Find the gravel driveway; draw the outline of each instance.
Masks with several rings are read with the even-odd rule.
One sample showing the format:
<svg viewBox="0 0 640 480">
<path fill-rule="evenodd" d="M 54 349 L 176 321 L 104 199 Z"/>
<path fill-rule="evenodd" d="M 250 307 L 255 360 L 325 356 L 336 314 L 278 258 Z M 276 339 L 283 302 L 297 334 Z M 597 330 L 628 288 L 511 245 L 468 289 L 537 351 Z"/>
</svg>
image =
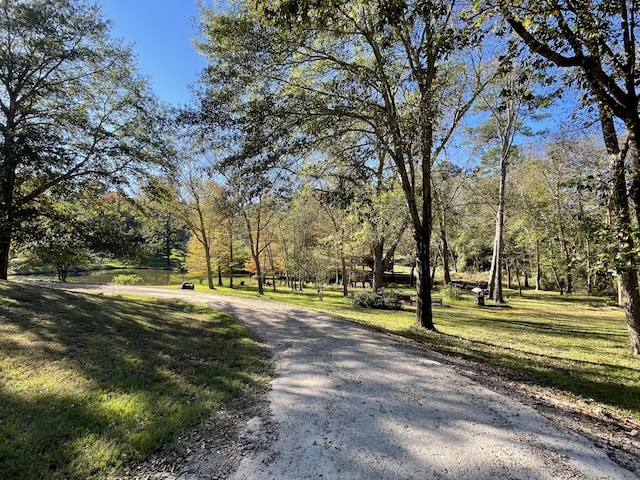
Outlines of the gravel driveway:
<svg viewBox="0 0 640 480">
<path fill-rule="evenodd" d="M 239 480 L 362 479 L 370 480 L 419 479 L 638 479 L 635 475 L 612 462 L 603 451 L 586 439 L 547 420 L 530 407 L 487 389 L 439 362 L 438 356 L 353 324 L 325 315 L 270 302 L 196 292 L 124 287 L 115 287 L 115 292 L 124 290 L 156 296 L 178 298 L 208 305 L 236 316 L 273 350 L 276 372 L 268 398 L 270 409 L 251 419 L 240 435 L 261 447 L 247 452 L 230 478 Z M 105 293 L 113 293 L 114 287 L 104 287 Z M 184 480 L 206 477 L 184 476 Z"/>
</svg>

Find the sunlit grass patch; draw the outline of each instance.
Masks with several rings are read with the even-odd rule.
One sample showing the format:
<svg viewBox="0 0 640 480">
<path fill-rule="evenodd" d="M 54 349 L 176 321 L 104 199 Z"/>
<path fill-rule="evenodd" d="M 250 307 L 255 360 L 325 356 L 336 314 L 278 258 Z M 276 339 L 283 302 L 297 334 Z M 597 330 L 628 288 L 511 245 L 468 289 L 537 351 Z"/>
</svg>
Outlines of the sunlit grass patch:
<svg viewBox="0 0 640 480">
<path fill-rule="evenodd" d="M 139 459 L 240 394 L 244 385 L 265 382 L 269 369 L 268 355 L 264 348 L 252 340 L 245 329 L 228 315 L 205 308 L 177 302 L 116 298 L 48 290 L 2 282 L 0 288 L 0 468 L 2 478 L 21 479 L 44 478 L 108 478 L 125 462 Z"/>
</svg>

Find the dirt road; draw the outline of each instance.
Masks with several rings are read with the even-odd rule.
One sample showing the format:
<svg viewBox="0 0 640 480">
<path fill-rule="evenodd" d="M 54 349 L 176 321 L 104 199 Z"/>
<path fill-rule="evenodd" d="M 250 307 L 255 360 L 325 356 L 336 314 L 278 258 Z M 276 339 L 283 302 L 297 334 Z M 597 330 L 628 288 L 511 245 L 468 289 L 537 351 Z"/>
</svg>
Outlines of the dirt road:
<svg viewBox="0 0 640 480">
<path fill-rule="evenodd" d="M 254 438 L 263 447 L 246 452 L 232 478 L 238 480 L 371 479 L 638 479 L 635 475 L 612 462 L 603 451 L 584 438 L 549 421 L 527 406 L 487 389 L 439 362 L 439 357 L 345 321 L 283 305 L 254 300 L 186 291 L 135 288 L 135 292 L 202 303 L 235 315 L 273 350 L 277 376 L 273 381 L 269 398 L 270 410 L 251 419 L 241 435 Z M 116 293 L 125 287 L 108 286 L 104 293 Z"/>
</svg>

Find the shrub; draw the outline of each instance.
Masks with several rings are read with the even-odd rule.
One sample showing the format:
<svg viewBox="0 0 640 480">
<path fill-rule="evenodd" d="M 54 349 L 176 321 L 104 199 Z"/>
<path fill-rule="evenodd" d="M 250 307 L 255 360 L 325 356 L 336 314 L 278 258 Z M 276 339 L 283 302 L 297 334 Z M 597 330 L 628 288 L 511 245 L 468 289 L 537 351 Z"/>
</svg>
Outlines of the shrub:
<svg viewBox="0 0 640 480">
<path fill-rule="evenodd" d="M 136 275 L 131 275 L 121 274 L 113 277 L 112 282 L 118 285 L 132 285 L 141 284 L 145 281 L 140 277 Z"/>
<path fill-rule="evenodd" d="M 395 291 L 391 290 L 380 289 L 376 291 L 365 291 L 357 292 L 348 297 L 347 301 L 350 305 L 364 308 L 368 308 L 390 310 L 401 310 L 401 303 L 400 298 Z"/>
<path fill-rule="evenodd" d="M 457 296 L 454 288 L 450 285 L 445 288 L 441 290 L 442 297 L 449 303 L 453 303 L 453 302 L 458 299 L 456 298 Z"/>
</svg>

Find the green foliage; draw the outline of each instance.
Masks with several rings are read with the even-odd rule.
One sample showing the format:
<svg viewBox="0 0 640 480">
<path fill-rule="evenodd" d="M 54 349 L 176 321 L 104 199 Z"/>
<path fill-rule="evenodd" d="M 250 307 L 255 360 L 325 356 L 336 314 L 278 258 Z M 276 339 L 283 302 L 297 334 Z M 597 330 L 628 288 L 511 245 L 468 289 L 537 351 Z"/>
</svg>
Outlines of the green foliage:
<svg viewBox="0 0 640 480">
<path fill-rule="evenodd" d="M 451 304 L 458 299 L 457 298 L 456 292 L 454 288 L 450 286 L 446 286 L 448 287 L 443 288 L 440 292 L 443 298 L 447 303 Z"/>
<path fill-rule="evenodd" d="M 38 201 L 38 214 L 23 224 L 20 231 L 15 237 L 19 252 L 28 259 L 27 265 L 33 267 L 42 266 L 55 268 L 61 281 L 66 281 L 67 270 L 71 267 L 88 267 L 97 255 L 109 257 L 118 256 L 123 259 L 136 259 L 142 256 L 142 238 L 140 234 L 140 223 L 136 218 L 130 202 L 124 197 L 114 192 L 109 192 L 97 182 L 93 183 L 73 192 L 67 192 L 56 189 L 43 200 Z"/>
<path fill-rule="evenodd" d="M 144 280 L 140 276 L 129 274 L 122 274 L 113 277 L 112 283 L 118 285 L 132 285 L 143 284 Z"/>
<path fill-rule="evenodd" d="M 247 395 L 253 383 L 264 384 L 269 371 L 267 351 L 250 339 L 247 331 L 231 316 L 205 308 L 180 303 L 68 293 L 0 282 L 0 328 L 4 332 L 0 364 L 3 386 L 0 397 L 0 477 L 14 480 L 43 479 L 113 479 L 123 463 L 138 461 L 163 444 L 172 442 L 184 429 L 197 423 L 240 395 Z"/>
<path fill-rule="evenodd" d="M 204 87 L 215 94 L 229 85 L 227 73 L 241 65 L 244 71 L 251 69 L 253 90 L 234 97 L 243 103 L 245 111 L 263 113 L 262 117 L 245 116 L 251 125 L 269 125 L 263 133 L 270 143 L 253 134 L 245 143 L 250 146 L 260 145 L 273 153 L 260 161 L 261 165 L 269 164 L 270 158 L 293 160 L 304 156 L 292 148 L 277 150 L 279 144 L 312 148 L 320 154 L 306 155 L 320 160 L 325 153 L 333 164 L 335 157 L 351 171 L 365 174 L 364 179 L 350 173 L 346 176 L 363 183 L 376 176 L 385 185 L 376 192 L 378 198 L 363 213 L 368 219 L 360 237 L 376 237 L 377 259 L 386 239 L 387 253 L 392 252 L 408 218 L 413 223 L 417 254 L 423 255 L 430 237 L 431 198 L 421 199 L 430 193 L 430 169 L 445 147 L 462 118 L 469 109 L 481 83 L 479 76 L 467 74 L 476 70 L 474 48 L 480 35 L 459 21 L 458 4 L 439 4 L 426 8 L 419 2 L 348 1 L 341 5 L 328 2 L 261 2 L 258 15 L 269 20 L 266 28 L 256 16 L 254 5 L 228 15 L 206 8 L 204 12 L 202 50 L 212 57 Z M 434 326 L 426 311 L 417 313 L 424 325 Z M 418 265 L 425 270 L 420 273 L 425 279 L 430 258 L 422 258 Z M 391 187 L 393 178 L 399 178 L 403 191 L 393 192 Z M 388 201 L 397 199 L 405 204 L 401 211 Z M 373 283 L 379 288 L 381 270 L 377 268 Z M 250 58 L 249 66 L 236 60 Z M 228 112 L 235 117 L 237 108 Z M 242 153 L 236 156 L 246 162 Z"/>
<path fill-rule="evenodd" d="M 42 215 L 33 220 L 23 227 L 20 237 L 21 243 L 21 249 L 27 259 L 26 266 L 31 267 L 54 267 L 59 281 L 66 281 L 68 271 L 71 266 L 82 267 L 89 265 L 92 259 L 90 250 L 87 248 L 86 235 L 87 230 L 83 221 L 79 216 L 79 209 L 73 204 L 65 202 L 56 202 L 46 206 L 46 211 L 42 211 Z"/>
<path fill-rule="evenodd" d="M 135 208 L 141 223 L 140 233 L 144 238 L 144 244 L 148 254 L 161 254 L 165 261 L 163 266 L 168 268 L 177 263 L 172 261 L 172 250 L 179 250 L 186 253 L 189 236 L 188 222 L 179 210 L 178 191 L 180 187 L 177 183 L 175 177 L 151 177 L 143 188 L 144 194 L 135 201 Z M 179 260 L 184 260 L 184 256 Z"/>
<path fill-rule="evenodd" d="M 347 303 L 353 306 L 371 309 L 394 310 L 400 310 L 402 306 L 399 295 L 394 290 L 378 289 L 380 290 L 366 291 L 360 291 L 353 293 L 348 297 L 346 299 Z"/>
<path fill-rule="evenodd" d="M 55 195 L 79 189 L 80 185 L 99 179 L 111 185 L 122 185 L 147 174 L 149 165 L 165 165 L 172 154 L 167 147 L 166 136 L 159 125 L 165 114 L 161 111 L 145 80 L 137 74 L 131 51 L 109 37 L 109 25 L 97 6 L 80 0 L 32 0 L 3 2 L 0 12 L 0 121 L 1 170 L 0 201 L 0 278 L 5 278 L 10 246 L 16 233 L 20 232 L 24 222 L 38 213 L 41 200 L 56 189 Z"/>
<path fill-rule="evenodd" d="M 80 212 L 79 217 L 83 219 L 84 236 L 88 247 L 93 251 L 101 253 L 108 256 L 137 261 L 143 257 L 147 250 L 147 240 L 143 235 L 144 226 L 143 217 L 136 208 L 134 200 L 121 193 L 107 190 L 104 186 L 92 184 L 79 191 L 73 202 Z"/>
</svg>

